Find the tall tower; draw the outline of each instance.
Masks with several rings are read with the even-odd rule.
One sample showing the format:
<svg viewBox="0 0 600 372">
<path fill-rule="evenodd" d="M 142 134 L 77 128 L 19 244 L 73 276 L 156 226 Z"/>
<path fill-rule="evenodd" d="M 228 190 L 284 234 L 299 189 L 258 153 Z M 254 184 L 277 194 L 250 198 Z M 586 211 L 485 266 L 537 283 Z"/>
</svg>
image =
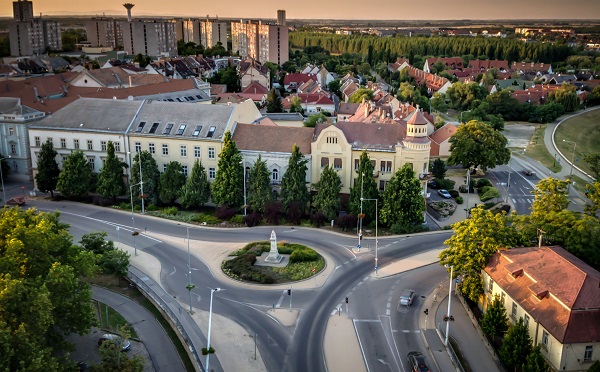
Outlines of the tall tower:
<svg viewBox="0 0 600 372">
<path fill-rule="evenodd" d="M 34 18 L 32 1 L 24 0 L 13 1 L 13 13 L 15 21 L 29 21 Z"/>
<path fill-rule="evenodd" d="M 126 3 L 122 5 L 127 9 L 127 12 L 128 22 L 131 22 L 132 20 L 131 14 L 131 10 L 134 6 L 134 4 L 130 3 Z"/>
<path fill-rule="evenodd" d="M 286 11 L 284 10 L 277 10 L 277 25 L 282 26 L 286 26 Z"/>
</svg>

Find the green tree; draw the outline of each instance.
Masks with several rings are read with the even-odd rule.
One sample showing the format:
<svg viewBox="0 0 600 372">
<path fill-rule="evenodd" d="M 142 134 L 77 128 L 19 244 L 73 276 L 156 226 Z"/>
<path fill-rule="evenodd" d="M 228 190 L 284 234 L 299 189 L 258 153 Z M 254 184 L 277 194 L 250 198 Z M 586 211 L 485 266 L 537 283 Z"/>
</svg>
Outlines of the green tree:
<svg viewBox="0 0 600 372">
<path fill-rule="evenodd" d="M 563 84 L 560 88 L 556 90 L 551 92 L 548 96 L 548 101 L 560 104 L 564 107 L 565 112 L 572 112 L 578 109 L 581 104 L 579 97 L 575 91 L 575 86 L 568 84 Z"/>
<path fill-rule="evenodd" d="M 266 108 L 268 113 L 279 113 L 283 112 L 283 108 L 280 97 L 279 96 L 277 92 L 274 88 L 272 88 L 268 95 L 267 99 Z"/>
<path fill-rule="evenodd" d="M 596 360 L 589 368 L 587 372 L 600 372 L 600 360 Z"/>
<path fill-rule="evenodd" d="M 371 73 L 371 65 L 367 62 L 363 62 L 365 63 L 360 64 L 358 68 L 359 73 L 362 75 L 370 75 Z"/>
<path fill-rule="evenodd" d="M 305 120 L 304 125 L 306 127 L 314 127 L 319 123 L 326 123 L 328 119 L 322 112 L 318 112 L 320 113 L 313 114 L 311 115 Z"/>
<path fill-rule="evenodd" d="M 57 190 L 61 192 L 62 195 L 69 198 L 86 196 L 91 187 L 92 177 L 92 172 L 90 164 L 81 150 L 76 150 L 69 154 L 63 164 L 63 168 L 60 173 L 57 184 Z"/>
<path fill-rule="evenodd" d="M 402 168 L 398 169 L 387 185 L 383 194 L 383 204 L 380 211 L 380 218 L 382 222 L 390 227 L 396 225 L 407 228 L 423 223 L 423 212 L 425 209 L 423 196 L 421 194 L 422 189 L 420 182 L 415 176 L 414 172 L 410 164 L 405 164 Z"/>
<path fill-rule="evenodd" d="M 431 167 L 431 171 L 435 179 L 444 179 L 445 177 L 447 168 L 446 167 L 446 162 L 440 159 L 441 158 L 436 158 L 433 162 Z"/>
<path fill-rule="evenodd" d="M 338 97 L 341 96 L 340 89 L 341 86 L 340 81 L 339 79 L 334 79 L 336 80 L 331 81 L 328 86 L 330 92 L 333 94 L 337 95 Z"/>
<path fill-rule="evenodd" d="M 295 112 L 303 114 L 304 110 L 302 107 L 302 102 L 300 97 L 296 96 L 292 96 L 290 99 L 290 111 L 291 113 Z"/>
<path fill-rule="evenodd" d="M 71 348 L 64 336 L 71 333 L 87 333 L 95 322 L 94 310 L 91 305 L 91 289 L 83 279 L 94 274 L 96 270 L 94 255 L 72 244 L 67 225 L 60 222 L 59 213 L 39 213 L 34 209 L 6 208 L 0 211 L 0 266 L 2 270 L 0 277 L 0 334 L 1 344 L 0 363 L 6 371 L 29 370 L 67 370 L 73 367 L 73 363 L 59 356 Z"/>
<path fill-rule="evenodd" d="M 523 365 L 526 361 L 527 357 L 532 351 L 532 342 L 527 328 L 524 324 L 523 318 L 520 318 L 508 331 L 503 341 L 499 354 L 502 361 L 507 368 L 515 368 Z"/>
<path fill-rule="evenodd" d="M 299 209 L 300 213 L 303 213 L 310 198 L 310 194 L 306 185 L 308 159 L 305 158 L 296 144 L 294 144 L 292 150 L 291 155 L 288 161 L 288 167 L 282 178 L 281 187 L 281 192 L 282 206 L 288 215 L 293 211 L 294 208 Z"/>
<path fill-rule="evenodd" d="M 587 163 L 596 179 L 600 179 L 600 153 L 592 153 L 584 155 L 584 161 Z"/>
<path fill-rule="evenodd" d="M 374 166 L 365 150 L 363 150 L 359 160 L 359 166 L 356 171 L 356 185 L 350 188 L 350 197 L 348 203 L 348 208 L 350 213 L 357 216 L 361 213 L 361 196 L 365 199 L 379 199 L 379 193 L 376 182 L 373 177 L 374 170 Z M 366 226 L 375 218 L 376 207 L 375 203 L 371 201 L 365 202 L 363 200 L 362 207 L 362 211 L 365 216 L 363 221 Z"/>
<path fill-rule="evenodd" d="M 235 143 L 232 139 L 231 131 L 226 131 L 224 136 L 223 147 L 219 155 L 218 166 L 216 177 L 212 185 L 212 195 L 213 201 L 216 205 L 220 205 L 224 204 L 234 208 L 237 208 L 243 205 L 243 184 L 244 170 L 242 164 L 242 157 Z"/>
<path fill-rule="evenodd" d="M 508 329 L 508 319 L 504 305 L 497 294 L 488 306 L 481 320 L 480 324 L 483 331 L 488 336 L 493 338 L 498 337 L 503 338 Z"/>
<path fill-rule="evenodd" d="M 38 171 L 35 177 L 37 189 L 44 193 L 51 192 L 52 199 L 54 196 L 53 192 L 56 188 L 60 172 L 56 159 L 57 153 L 53 148 L 52 142 L 48 141 L 42 144 L 38 157 L 37 168 Z"/>
<path fill-rule="evenodd" d="M 172 161 L 167 164 L 165 171 L 160 175 L 159 182 L 159 197 L 162 202 L 169 205 L 173 204 L 177 198 L 181 195 L 182 189 L 186 182 L 186 178 L 181 164 L 176 161 Z"/>
<path fill-rule="evenodd" d="M 498 165 L 507 164 L 510 159 L 510 150 L 506 148 L 507 140 L 502 134 L 494 130 L 490 125 L 474 120 L 463 125 L 459 126 L 457 132 L 448 140 L 451 144 L 450 148 L 451 154 L 447 161 L 447 165 L 457 165 L 462 164 L 465 168 L 478 167 L 485 171 L 489 168 L 493 168 Z"/>
<path fill-rule="evenodd" d="M 259 153 L 259 156 L 249 174 L 249 192 L 247 198 L 247 202 L 252 211 L 264 213 L 265 209 L 265 205 L 273 199 L 273 195 L 271 191 L 270 174 L 265 161 L 263 161 Z"/>
<path fill-rule="evenodd" d="M 463 275 L 461 292 L 473 301 L 478 301 L 480 296 L 483 292 L 483 283 L 481 277 L 481 271 L 486 265 L 490 257 L 501 248 L 509 248 L 520 246 L 523 241 L 523 237 L 512 223 L 512 216 L 499 213 L 495 214 L 488 210 L 484 210 L 482 206 L 472 209 L 470 218 L 453 224 L 452 228 L 454 232 L 452 236 L 444 242 L 448 247 L 441 252 L 439 256 L 441 265 L 453 266 L 455 276 Z"/>
<path fill-rule="evenodd" d="M 137 62 L 141 68 L 144 68 L 152 62 L 151 58 L 148 56 L 146 55 L 145 57 L 143 54 L 139 53 L 134 57 L 134 62 Z"/>
<path fill-rule="evenodd" d="M 593 216 L 597 216 L 598 211 L 600 211 L 600 181 L 596 181 L 592 184 L 586 184 L 586 194 L 591 203 L 586 202 L 585 211 L 588 215 Z"/>
<path fill-rule="evenodd" d="M 526 358 L 526 362 L 522 366 L 522 372 L 549 372 L 550 370 L 542 354 L 540 345 L 538 345 L 533 348 L 531 352 Z"/>
<path fill-rule="evenodd" d="M 182 205 L 186 208 L 198 208 L 204 205 L 210 199 L 210 186 L 205 169 L 199 159 L 196 159 L 190 175 L 187 179 L 182 191 L 180 199 Z"/>
<path fill-rule="evenodd" d="M 337 173 L 331 165 L 324 167 L 319 180 L 314 186 L 317 192 L 313 200 L 313 205 L 317 210 L 325 215 L 329 219 L 335 219 L 336 213 L 340 206 L 340 192 L 342 187 L 342 183 Z"/>
<path fill-rule="evenodd" d="M 107 233 L 103 231 L 104 232 L 93 232 L 83 235 L 79 243 L 82 248 L 95 254 L 97 265 L 103 273 L 115 275 L 115 276 L 119 277 L 127 275 L 130 262 L 130 257 L 129 253 L 116 248 L 113 241 L 107 240 Z"/>
<path fill-rule="evenodd" d="M 4 178 L 5 177 L 10 174 L 11 168 L 10 170 L 10 166 L 7 161 L 5 156 L 1 154 L 0 155 L 0 166 L 2 170 L 2 174 Z"/>
<path fill-rule="evenodd" d="M 534 200 L 531 205 L 532 215 L 536 216 L 550 212 L 559 212 L 567 208 L 569 203 L 567 198 L 568 182 L 549 177 L 539 181 L 532 192 L 534 195 Z"/>
<path fill-rule="evenodd" d="M 354 92 L 349 98 L 349 102 L 354 103 L 358 103 L 362 102 L 363 98 L 367 101 L 369 101 L 373 98 L 374 94 L 375 93 L 371 90 L 367 88 L 360 88 Z"/>
<path fill-rule="evenodd" d="M 98 176 L 97 192 L 104 197 L 110 197 L 115 201 L 117 197 L 126 193 L 126 188 L 123 179 L 123 168 L 127 167 L 126 163 L 121 161 L 115 154 L 115 149 L 112 141 L 108 141 L 107 146 L 107 156 L 105 160 L 104 165 Z"/>
<path fill-rule="evenodd" d="M 137 193 L 133 195 L 139 195 L 136 190 L 142 191 L 139 187 L 140 179 L 140 160 L 141 162 L 141 173 L 143 184 L 144 197 L 149 203 L 158 204 L 158 189 L 160 174 L 157 163 L 151 154 L 147 151 L 143 151 L 135 155 L 132 166 L 130 186 L 135 184 L 133 191 Z M 134 203 L 141 203 L 141 198 L 133 198 Z"/>
<path fill-rule="evenodd" d="M 486 88 L 474 82 L 468 83 L 457 82 L 448 88 L 445 94 L 450 103 L 450 107 L 460 111 L 465 111 L 474 107 L 487 96 Z"/>
</svg>

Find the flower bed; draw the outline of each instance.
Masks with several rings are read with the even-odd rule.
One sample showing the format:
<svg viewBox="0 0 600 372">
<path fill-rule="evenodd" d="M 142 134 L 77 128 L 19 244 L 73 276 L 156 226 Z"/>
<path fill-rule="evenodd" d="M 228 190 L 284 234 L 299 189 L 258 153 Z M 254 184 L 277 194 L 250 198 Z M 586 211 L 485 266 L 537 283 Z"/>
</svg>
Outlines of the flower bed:
<svg viewBox="0 0 600 372">
<path fill-rule="evenodd" d="M 457 207 L 454 203 L 446 201 L 437 201 L 435 202 L 428 202 L 427 205 L 436 212 L 438 213 L 441 218 L 446 218 L 454 213 Z"/>
</svg>

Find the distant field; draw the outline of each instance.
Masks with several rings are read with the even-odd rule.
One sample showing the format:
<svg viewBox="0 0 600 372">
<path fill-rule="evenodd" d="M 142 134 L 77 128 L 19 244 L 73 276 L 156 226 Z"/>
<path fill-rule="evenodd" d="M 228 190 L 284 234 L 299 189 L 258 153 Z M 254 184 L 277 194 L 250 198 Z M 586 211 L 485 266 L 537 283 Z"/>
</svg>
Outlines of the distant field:
<svg viewBox="0 0 600 372">
<path fill-rule="evenodd" d="M 555 139 L 556 145 L 565 157 L 570 161 L 573 156 L 574 142 L 576 143 L 575 160 L 575 165 L 588 173 L 592 173 L 590 169 L 583 159 L 584 154 L 600 153 L 600 109 L 595 109 L 567 120 L 560 125 L 555 134 Z M 563 166 L 569 167 L 568 163 Z M 566 142 L 562 140 L 572 141 Z"/>
</svg>

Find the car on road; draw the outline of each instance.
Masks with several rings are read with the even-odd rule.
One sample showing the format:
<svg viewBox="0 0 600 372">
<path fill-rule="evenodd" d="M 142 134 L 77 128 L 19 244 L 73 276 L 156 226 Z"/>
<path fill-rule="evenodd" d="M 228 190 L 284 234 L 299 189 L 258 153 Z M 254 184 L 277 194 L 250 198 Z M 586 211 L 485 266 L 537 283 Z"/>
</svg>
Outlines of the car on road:
<svg viewBox="0 0 600 372">
<path fill-rule="evenodd" d="M 535 175 L 535 172 L 534 172 L 530 170 L 524 170 L 523 173 L 524 175 L 529 176 Z"/>
<path fill-rule="evenodd" d="M 111 341 L 115 343 L 117 346 L 122 345 L 121 347 L 122 351 L 125 351 L 130 349 L 131 348 L 131 344 L 129 340 L 125 340 L 121 337 L 115 334 L 104 334 L 103 336 L 99 338 L 98 343 L 98 347 L 102 346 L 103 343 L 107 341 Z"/>
<path fill-rule="evenodd" d="M 441 190 L 438 190 L 438 194 L 444 198 L 449 199 L 451 199 L 452 198 L 450 194 L 447 190 L 443 189 L 439 189 Z"/>
<path fill-rule="evenodd" d="M 438 187 L 438 186 L 437 182 L 432 180 L 427 183 L 428 188 L 433 189 L 437 189 Z"/>
<path fill-rule="evenodd" d="M 405 289 L 401 294 L 400 298 L 399 303 L 402 306 L 411 306 L 415 296 L 415 291 L 411 289 Z"/>
<path fill-rule="evenodd" d="M 413 351 L 408 353 L 407 357 L 412 371 L 417 372 L 430 372 L 429 368 L 425 362 L 425 358 L 424 357 L 420 352 Z"/>
</svg>

